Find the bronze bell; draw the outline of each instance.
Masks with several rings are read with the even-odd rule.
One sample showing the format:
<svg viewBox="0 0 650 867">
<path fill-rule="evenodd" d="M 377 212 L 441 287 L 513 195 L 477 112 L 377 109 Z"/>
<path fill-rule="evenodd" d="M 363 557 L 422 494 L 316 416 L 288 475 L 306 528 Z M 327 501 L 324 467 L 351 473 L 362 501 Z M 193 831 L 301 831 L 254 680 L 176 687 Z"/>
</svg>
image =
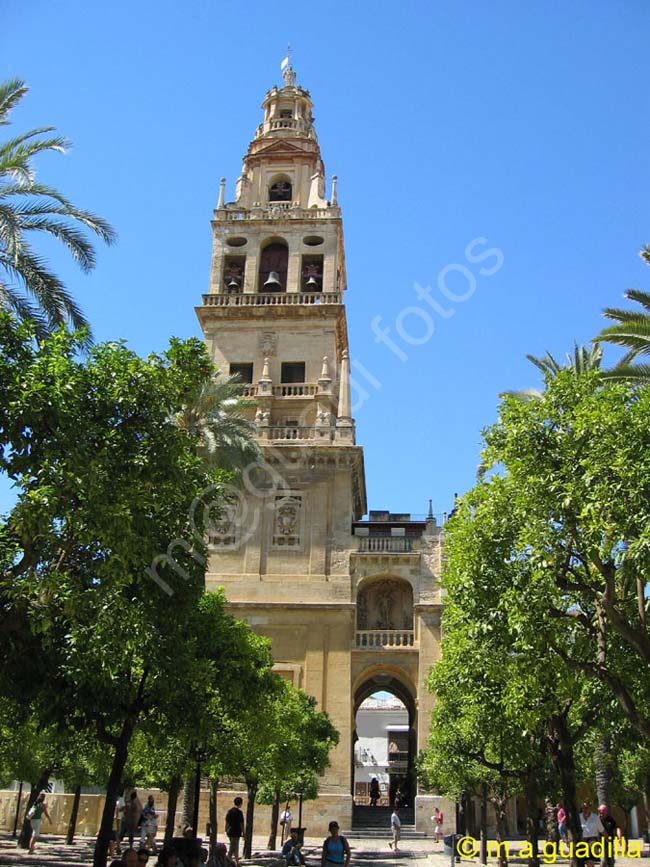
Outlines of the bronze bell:
<svg viewBox="0 0 650 867">
<path fill-rule="evenodd" d="M 281 289 L 281 285 L 278 272 L 272 271 L 269 274 L 267 279 L 263 285 L 271 291 L 275 291 Z"/>
</svg>

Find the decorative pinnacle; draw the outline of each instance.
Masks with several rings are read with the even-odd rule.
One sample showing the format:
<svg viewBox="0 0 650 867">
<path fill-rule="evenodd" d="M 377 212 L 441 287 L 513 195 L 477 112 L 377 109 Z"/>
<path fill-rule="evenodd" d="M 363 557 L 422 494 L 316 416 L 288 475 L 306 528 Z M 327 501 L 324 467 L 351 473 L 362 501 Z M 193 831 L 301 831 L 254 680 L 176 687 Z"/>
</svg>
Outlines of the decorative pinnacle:
<svg viewBox="0 0 650 867">
<path fill-rule="evenodd" d="M 289 43 L 287 47 L 287 54 L 281 64 L 281 69 L 283 77 L 285 83 L 285 87 L 294 87 L 296 82 L 296 74 L 291 65 L 291 47 Z"/>
<path fill-rule="evenodd" d="M 226 178 L 222 177 L 220 180 L 220 185 L 219 196 L 217 205 L 217 209 L 224 209 L 225 190 Z"/>
<path fill-rule="evenodd" d="M 332 175 L 331 199 L 331 205 L 336 206 L 338 202 L 337 201 L 337 182 L 338 180 L 337 175 Z"/>
</svg>

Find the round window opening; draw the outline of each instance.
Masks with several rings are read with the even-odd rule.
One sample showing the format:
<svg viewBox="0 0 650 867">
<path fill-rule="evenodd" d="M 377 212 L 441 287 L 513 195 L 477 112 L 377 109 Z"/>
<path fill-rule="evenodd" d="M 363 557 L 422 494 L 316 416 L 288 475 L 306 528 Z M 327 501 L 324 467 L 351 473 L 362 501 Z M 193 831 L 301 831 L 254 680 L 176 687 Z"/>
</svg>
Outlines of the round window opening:
<svg viewBox="0 0 650 867">
<path fill-rule="evenodd" d="M 241 247 L 247 244 L 247 239 L 244 237 L 231 237 L 226 240 L 227 245 L 231 247 Z"/>
<path fill-rule="evenodd" d="M 313 247 L 323 245 L 324 241 L 323 237 L 319 236 L 308 236 L 303 239 L 303 243 L 308 246 Z"/>
</svg>

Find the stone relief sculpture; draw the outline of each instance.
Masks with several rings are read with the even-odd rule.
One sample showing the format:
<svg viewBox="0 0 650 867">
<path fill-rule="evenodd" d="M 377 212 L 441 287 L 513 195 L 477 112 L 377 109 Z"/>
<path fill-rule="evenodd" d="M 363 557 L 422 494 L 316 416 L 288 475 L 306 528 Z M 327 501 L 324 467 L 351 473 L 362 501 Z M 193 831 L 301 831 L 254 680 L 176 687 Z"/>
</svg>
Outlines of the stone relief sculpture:
<svg viewBox="0 0 650 867">
<path fill-rule="evenodd" d="M 276 504 L 273 540 L 274 545 L 285 547 L 294 547 L 300 545 L 300 523 L 302 503 L 302 498 L 297 495 L 289 494 L 276 497 Z"/>
<path fill-rule="evenodd" d="M 263 332 L 259 338 L 259 349 L 264 356 L 275 356 L 277 352 L 278 336 L 276 332 Z"/>
</svg>

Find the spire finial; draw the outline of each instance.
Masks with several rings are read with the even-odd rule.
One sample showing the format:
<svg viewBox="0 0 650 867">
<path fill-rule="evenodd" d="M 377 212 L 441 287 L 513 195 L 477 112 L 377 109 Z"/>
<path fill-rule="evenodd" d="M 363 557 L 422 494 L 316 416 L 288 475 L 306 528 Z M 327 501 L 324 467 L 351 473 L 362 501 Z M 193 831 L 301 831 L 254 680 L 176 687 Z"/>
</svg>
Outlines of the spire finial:
<svg viewBox="0 0 650 867">
<path fill-rule="evenodd" d="M 291 65 L 291 47 L 289 43 L 287 49 L 287 54 L 281 64 L 281 69 L 286 88 L 295 86 L 296 78 L 296 74 Z"/>
</svg>

